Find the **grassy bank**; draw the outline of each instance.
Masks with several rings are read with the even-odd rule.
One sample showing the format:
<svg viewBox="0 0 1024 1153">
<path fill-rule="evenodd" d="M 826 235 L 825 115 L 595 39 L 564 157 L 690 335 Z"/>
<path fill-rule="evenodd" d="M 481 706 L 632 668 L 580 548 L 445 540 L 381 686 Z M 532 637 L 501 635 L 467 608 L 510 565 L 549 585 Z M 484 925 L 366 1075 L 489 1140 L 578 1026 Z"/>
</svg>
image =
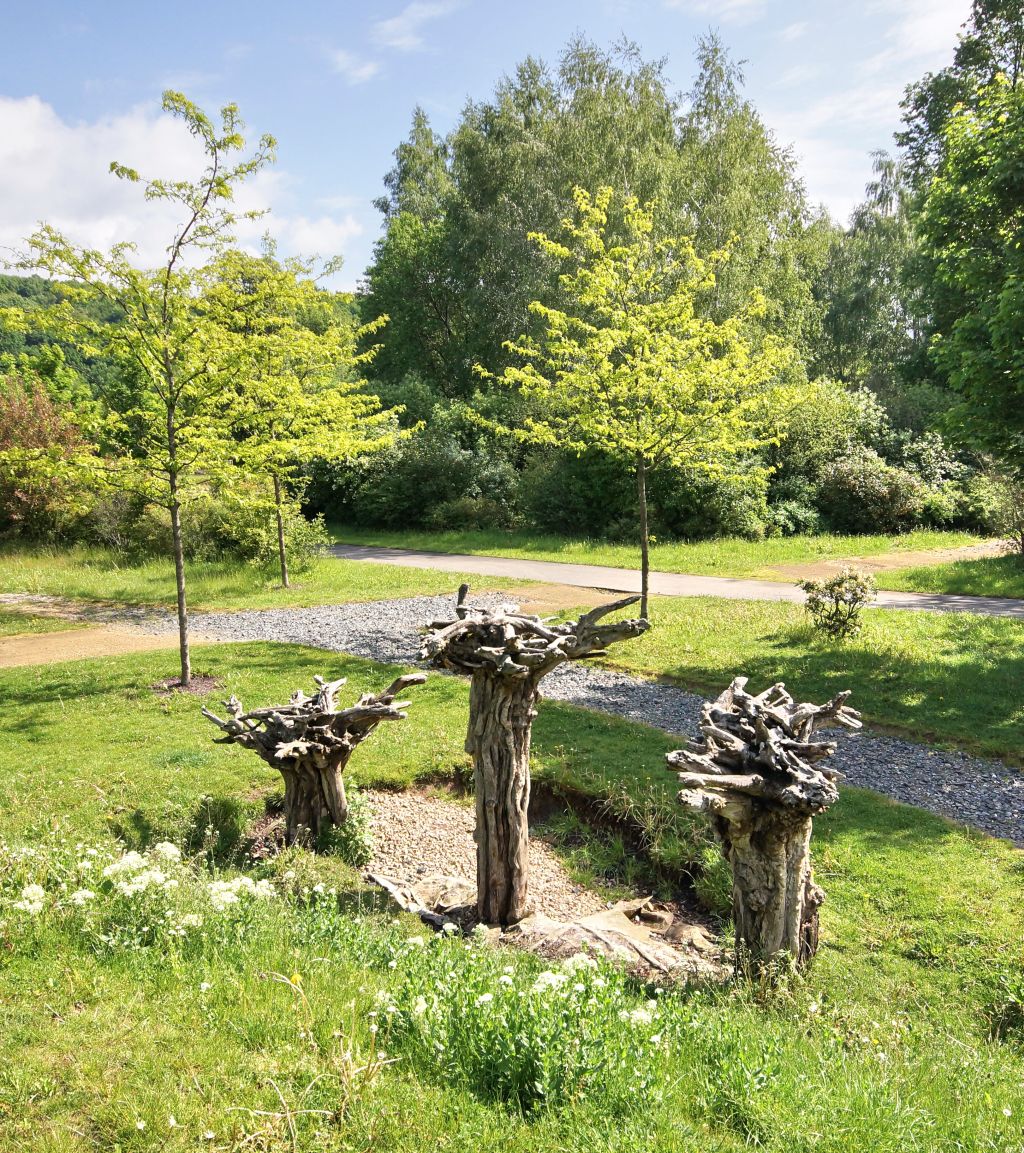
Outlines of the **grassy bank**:
<svg viewBox="0 0 1024 1153">
<path fill-rule="evenodd" d="M 960 532 L 918 531 L 903 535 L 870 535 L 862 536 L 822 535 L 782 537 L 759 541 L 731 538 L 693 542 L 653 543 L 651 550 L 651 569 L 664 572 L 784 580 L 773 566 L 813 563 L 836 558 L 958 547 L 979 542 L 979 538 Z M 522 532 L 480 531 L 439 532 L 370 530 L 333 525 L 333 535 L 338 542 L 427 550 L 448 553 L 492 555 L 528 559 L 634 568 L 640 566 L 638 545 L 559 537 Z"/>
<path fill-rule="evenodd" d="M 1024 558 L 1018 555 L 1002 556 L 959 561 L 934 566 L 912 567 L 879 574 L 878 585 L 887 589 L 954 594 L 1024 598 Z"/>
<path fill-rule="evenodd" d="M 824 700 L 843 688 L 853 690 L 852 702 L 872 722 L 899 728 L 918 739 L 944 741 L 1020 764 L 1024 747 L 1024 621 L 959 613 L 932 613 L 873 609 L 865 611 L 862 635 L 847 644 L 833 644 L 816 639 L 802 606 L 771 602 L 659 597 L 652 600 L 653 629 L 637 641 L 615 647 L 608 660 L 617 666 L 655 676 L 665 676 L 700 691 L 717 693 L 736 675 L 745 673 L 756 687 L 782 680 L 801 699 Z"/>
<path fill-rule="evenodd" d="M 195 610 L 300 607 L 322 604 L 454 592 L 463 578 L 459 574 L 326 559 L 316 561 L 308 571 L 295 575 L 292 588 L 280 589 L 276 575 L 237 560 L 192 562 L 187 571 L 189 603 Z M 106 550 L 88 547 L 64 549 L 27 549 L 8 546 L 0 550 L 0 590 L 44 594 L 80 599 L 173 606 L 175 599 L 173 565 L 165 559 L 129 562 Z M 512 582 L 488 577 L 488 588 L 504 588 Z"/>
<path fill-rule="evenodd" d="M 267 882 L 274 899 L 213 908 L 202 871 L 205 846 L 231 877 L 232 846 L 276 776 L 240 749 L 215 745 L 194 697 L 157 698 L 147 686 L 166 673 L 164 653 L 0 673 L 6 732 L 0 755 L 7 807 L 0 877 L 0 1147 L 21 1150 L 341 1149 L 676 1150 L 1003 1150 L 1018 1140 L 1024 1056 L 1021 1009 L 1021 853 L 922 813 L 850 788 L 816 828 L 815 855 L 828 900 L 823 911 L 823 949 L 807 981 L 766 1002 L 742 990 L 654 994 L 585 971 L 539 1001 L 537 959 L 442 942 L 390 921 L 354 874 L 332 859 L 297 853 L 250 871 Z M 536 726 L 536 771 L 587 788 L 672 789 L 661 760 L 669 741 L 653 730 L 545 702 Z M 352 772 L 359 781 L 399 785 L 464 769 L 465 685 L 436 676 L 416 694 L 409 721 L 382 729 L 357 753 Z M 250 704 L 278 699 L 318 671 L 349 674 L 353 695 L 388 679 L 380 666 L 290 646 L 250 645 L 197 650 L 197 664 Z M 165 839 L 196 850 L 200 871 L 165 866 L 182 883 L 159 897 L 173 917 L 144 916 L 101 879 L 81 907 L 69 898 L 77 857 L 111 858 L 114 835 L 139 850 Z M 24 886 L 38 882 L 45 891 L 37 915 L 14 908 Z"/>
</svg>

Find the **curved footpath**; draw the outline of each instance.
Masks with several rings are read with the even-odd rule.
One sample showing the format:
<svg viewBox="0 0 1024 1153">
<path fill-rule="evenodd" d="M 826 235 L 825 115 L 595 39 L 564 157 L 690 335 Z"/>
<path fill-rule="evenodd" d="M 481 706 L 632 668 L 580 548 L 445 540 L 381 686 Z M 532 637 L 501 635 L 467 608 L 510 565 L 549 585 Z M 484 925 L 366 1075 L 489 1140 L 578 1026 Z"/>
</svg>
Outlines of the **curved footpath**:
<svg viewBox="0 0 1024 1153">
<path fill-rule="evenodd" d="M 335 544 L 330 551 L 336 558 L 410 567 L 486 575 L 632 593 L 640 592 L 640 574 L 638 570 L 480 555 L 438 553 L 372 546 Z M 794 583 L 747 579 L 665 573 L 652 571 L 650 575 L 650 593 L 658 595 L 691 597 L 704 596 L 803 603 L 804 594 Z M 1017 598 L 879 591 L 873 607 L 921 611 L 964 612 L 1024 619 L 1024 601 Z"/>
<path fill-rule="evenodd" d="M 840 746 L 833 763 L 849 782 L 964 823 L 1024 846 L 1024 774 L 996 762 L 880 734 L 842 730 L 834 734 Z M 197 640 L 287 642 L 349 653 L 376 661 L 405 665 L 416 662 L 422 625 L 451 616 L 452 598 L 448 595 L 295 609 L 279 609 L 222 613 L 196 613 L 192 619 Z M 681 688 L 582 663 L 563 665 L 544 679 L 544 696 L 651 725 L 672 734 L 696 736 L 702 698 Z M 147 633 L 175 633 L 175 617 L 135 612 L 130 625 Z M 500 593 L 473 599 L 502 603 Z"/>
</svg>

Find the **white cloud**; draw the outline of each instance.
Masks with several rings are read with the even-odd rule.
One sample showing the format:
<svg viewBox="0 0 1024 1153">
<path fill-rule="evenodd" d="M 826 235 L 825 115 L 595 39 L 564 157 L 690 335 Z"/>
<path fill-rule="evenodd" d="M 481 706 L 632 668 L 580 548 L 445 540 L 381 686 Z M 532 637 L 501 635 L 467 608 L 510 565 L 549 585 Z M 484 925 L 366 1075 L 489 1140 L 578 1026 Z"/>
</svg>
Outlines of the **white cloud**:
<svg viewBox="0 0 1024 1153">
<path fill-rule="evenodd" d="M 780 40 L 786 43 L 791 43 L 803 37 L 809 29 L 810 25 L 807 21 L 799 21 L 790 24 L 781 29 L 778 35 Z"/>
<path fill-rule="evenodd" d="M 427 23 L 451 14 L 459 5 L 458 0 L 413 0 L 394 17 L 376 22 L 372 27 L 372 37 L 378 44 L 401 51 L 413 51 L 421 49 L 424 45 L 422 30 Z"/>
<path fill-rule="evenodd" d="M 186 178 L 198 175 L 206 165 L 202 149 L 180 122 L 152 107 L 138 107 L 122 115 L 74 124 L 62 119 L 49 104 L 34 96 L 0 101 L 0 259 L 25 248 L 25 241 L 42 220 L 58 229 L 75 244 L 105 250 L 118 241 L 135 242 L 140 267 L 159 265 L 175 227 L 181 224 L 180 210 L 165 202 L 146 202 L 139 185 L 118 180 L 108 171 L 111 159 L 126 163 L 146 177 Z M 364 232 L 354 204 L 335 214 L 328 208 L 314 217 L 292 212 L 296 184 L 285 171 L 263 170 L 237 189 L 236 206 L 241 212 L 272 207 L 277 210 L 255 221 L 240 222 L 237 232 L 239 245 L 258 252 L 261 235 L 268 230 L 278 241 L 281 255 L 343 252 L 352 238 Z"/>
<path fill-rule="evenodd" d="M 751 22 L 761 17 L 765 10 L 767 0 L 663 0 L 667 8 L 681 10 L 694 15 L 709 16 L 724 23 L 742 24 Z"/>
<path fill-rule="evenodd" d="M 370 79 L 380 71 L 380 64 L 373 60 L 359 57 L 343 49 L 334 49 L 329 51 L 329 56 L 336 71 L 345 76 L 350 85 L 360 84 Z"/>
<path fill-rule="evenodd" d="M 924 59 L 936 59 L 951 60 L 959 31 L 970 15 L 971 5 L 970 0 L 876 0 L 868 10 L 880 20 L 892 20 L 884 36 L 888 46 L 865 62 L 865 70 L 876 73 L 892 65 L 900 65 Z"/>
</svg>

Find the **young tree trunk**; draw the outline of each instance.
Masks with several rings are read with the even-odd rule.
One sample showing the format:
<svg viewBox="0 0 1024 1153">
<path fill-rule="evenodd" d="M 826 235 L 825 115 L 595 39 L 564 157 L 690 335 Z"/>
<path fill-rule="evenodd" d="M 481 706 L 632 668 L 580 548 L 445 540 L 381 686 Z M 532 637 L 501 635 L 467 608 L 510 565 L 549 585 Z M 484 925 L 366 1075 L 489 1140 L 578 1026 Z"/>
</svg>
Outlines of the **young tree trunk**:
<svg viewBox="0 0 1024 1153">
<path fill-rule="evenodd" d="M 180 683 L 183 688 L 190 686 L 191 674 L 184 558 L 179 501 L 176 494 L 176 483 L 172 478 L 171 487 L 172 494 L 171 515 L 173 551 L 174 555 L 177 601 L 177 612 L 179 635 L 180 675 Z"/>
<path fill-rule="evenodd" d="M 824 893 L 813 881 L 810 860 L 810 842 L 812 826 L 811 816 L 755 808 L 741 825 L 719 819 L 719 835 L 733 874 L 732 900 L 738 954 L 758 967 L 780 955 L 789 955 L 799 969 L 805 967 L 817 952 L 819 912 Z"/>
<path fill-rule="evenodd" d="M 280 566 L 282 587 L 289 588 L 289 577 L 287 563 L 282 502 L 282 489 L 279 477 L 275 475 L 273 479 L 274 485 L 276 516 Z"/>
<path fill-rule="evenodd" d="M 640 527 L 641 561 L 641 587 L 640 616 L 645 619 L 649 619 L 648 608 L 649 576 L 650 569 L 648 512 L 646 488 L 646 462 L 642 454 L 637 454 L 636 470 Z"/>
<path fill-rule="evenodd" d="M 286 844 L 309 844 L 315 846 L 323 830 L 343 823 L 347 817 L 348 807 L 342 776 L 345 765 L 337 765 L 319 769 L 309 761 L 301 761 L 292 769 L 282 772 L 285 782 L 285 794 Z"/>
<path fill-rule="evenodd" d="M 519 921 L 527 914 L 529 833 L 527 820 L 530 791 L 529 759 L 532 723 L 539 694 L 534 676 L 515 678 L 492 675 L 486 670 L 477 670 L 471 678 L 470 727 L 465 748 L 473 756 L 475 777 L 478 915 L 485 924 L 510 925 Z"/>
</svg>

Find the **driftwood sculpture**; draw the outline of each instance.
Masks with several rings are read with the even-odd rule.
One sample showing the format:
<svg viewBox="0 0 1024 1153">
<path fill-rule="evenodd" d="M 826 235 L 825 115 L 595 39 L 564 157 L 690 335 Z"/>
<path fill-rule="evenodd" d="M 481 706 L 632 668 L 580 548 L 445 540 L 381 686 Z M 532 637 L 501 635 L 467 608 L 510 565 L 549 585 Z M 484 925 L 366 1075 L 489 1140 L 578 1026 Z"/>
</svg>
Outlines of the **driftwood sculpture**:
<svg viewBox="0 0 1024 1153">
<path fill-rule="evenodd" d="M 738 953 L 759 967 L 778 954 L 789 953 L 798 967 L 806 966 L 816 952 L 818 940 L 818 910 L 825 894 L 813 881 L 809 851 L 813 815 L 824 811 L 837 799 L 836 772 L 817 764 L 835 752 L 836 743 L 810 741 L 815 722 L 828 721 L 851 728 L 861 728 L 860 714 L 845 705 L 850 692 L 842 692 L 825 705 L 797 704 L 780 682 L 756 697 L 744 690 L 748 678 L 738 677 L 716 701 L 704 705 L 700 724 L 703 740 L 666 756 L 670 768 L 681 769 L 679 802 L 710 815 L 733 876 L 733 908 Z"/>
<path fill-rule="evenodd" d="M 454 621 L 431 624 L 420 655 L 431 664 L 471 675 L 470 708 L 466 749 L 473 757 L 475 772 L 478 916 L 487 924 L 509 925 L 518 922 L 527 914 L 529 767 L 532 722 L 541 696 L 538 685 L 544 676 L 563 662 L 603 654 L 610 644 L 638 636 L 649 628 L 647 620 L 639 619 L 600 624 L 601 619 L 639 601 L 637 595 L 596 608 L 576 621 L 556 625 L 538 617 L 519 614 L 515 605 L 493 610 L 466 606 L 467 586 L 461 586 Z"/>
<path fill-rule="evenodd" d="M 240 701 L 234 696 L 224 703 L 230 718 L 223 720 L 205 708 L 201 712 L 226 734 L 218 743 L 236 743 L 250 749 L 283 775 L 285 788 L 286 843 L 315 842 L 327 827 L 344 823 L 348 809 L 342 775 L 354 750 L 382 721 L 406 719 L 409 702 L 394 699 L 408 687 L 423 683 L 427 677 L 420 673 L 401 676 L 380 695 L 363 694 L 352 708 L 337 710 L 337 693 L 346 682 L 345 678 L 329 682 L 318 676 L 314 678 L 318 691 L 310 698 L 297 689 L 288 705 L 274 706 L 245 712 Z"/>
</svg>

